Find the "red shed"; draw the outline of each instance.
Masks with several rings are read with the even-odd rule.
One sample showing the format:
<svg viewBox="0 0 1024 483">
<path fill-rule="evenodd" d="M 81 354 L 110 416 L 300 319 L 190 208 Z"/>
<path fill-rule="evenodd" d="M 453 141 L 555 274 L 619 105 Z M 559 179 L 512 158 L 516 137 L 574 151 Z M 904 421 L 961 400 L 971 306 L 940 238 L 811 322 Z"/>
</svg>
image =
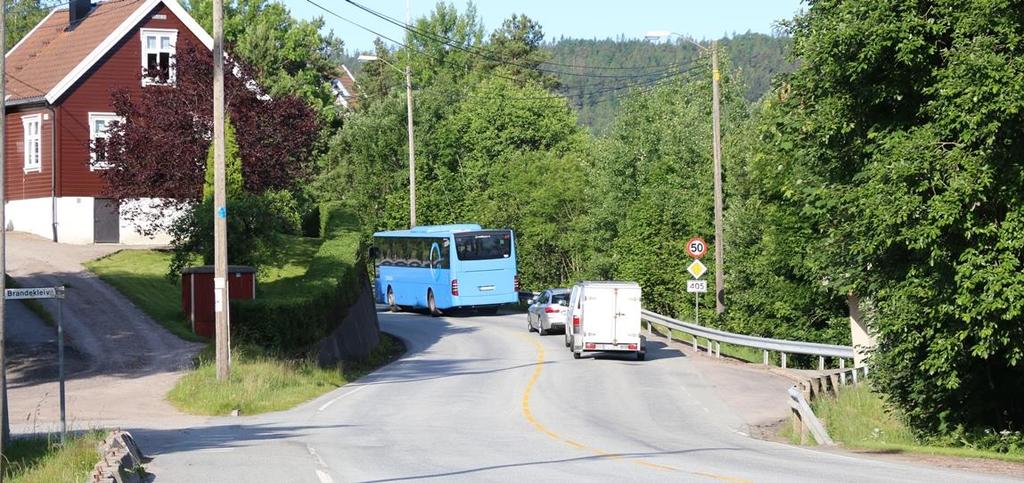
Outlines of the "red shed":
<svg viewBox="0 0 1024 483">
<path fill-rule="evenodd" d="M 187 268 L 182 271 L 182 309 L 191 323 L 193 332 L 204 337 L 213 337 L 215 332 L 214 293 L 214 266 L 207 265 Z M 255 269 L 249 266 L 231 265 L 228 269 L 228 291 L 230 300 L 248 300 L 255 299 L 256 293 L 256 284 Z"/>
</svg>

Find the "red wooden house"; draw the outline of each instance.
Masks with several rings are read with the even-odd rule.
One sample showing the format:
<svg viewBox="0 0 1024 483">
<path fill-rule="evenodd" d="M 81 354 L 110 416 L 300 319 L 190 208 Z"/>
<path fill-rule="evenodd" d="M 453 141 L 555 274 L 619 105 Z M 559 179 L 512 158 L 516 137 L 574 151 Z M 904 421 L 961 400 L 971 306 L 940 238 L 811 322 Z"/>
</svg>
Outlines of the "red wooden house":
<svg viewBox="0 0 1024 483">
<path fill-rule="evenodd" d="M 146 239 L 120 214 L 126 202 L 145 206 L 153 200 L 116 200 L 104 198 L 104 184 L 99 172 L 107 167 L 91 153 L 90 144 L 105 136 L 105 125 L 116 120 L 111 103 L 111 89 L 125 87 L 139 93 L 149 85 L 175 82 L 174 47 L 183 39 L 212 49 L 212 39 L 176 0 L 112 0 L 94 3 L 87 0 L 71 0 L 65 7 L 55 9 L 6 54 L 6 165 L 5 173 L 7 228 L 36 234 L 64 243 L 166 243 L 166 234 Z M 145 77 L 145 72 L 166 72 L 164 78 Z"/>
</svg>

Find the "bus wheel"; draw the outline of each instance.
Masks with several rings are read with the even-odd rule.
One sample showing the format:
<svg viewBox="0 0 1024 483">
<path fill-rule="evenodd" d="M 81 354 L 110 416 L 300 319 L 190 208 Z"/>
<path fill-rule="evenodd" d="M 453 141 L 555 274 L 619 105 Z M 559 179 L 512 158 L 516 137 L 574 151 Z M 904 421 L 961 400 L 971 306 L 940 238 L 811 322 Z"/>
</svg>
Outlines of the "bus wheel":
<svg viewBox="0 0 1024 483">
<path fill-rule="evenodd" d="M 390 312 L 399 312 L 400 310 L 396 303 L 395 297 L 392 289 L 389 285 L 387 293 L 387 301 L 389 308 Z"/>
<path fill-rule="evenodd" d="M 441 312 L 437 309 L 435 299 L 432 290 L 428 290 L 427 298 L 428 308 L 430 315 L 436 317 L 441 315 Z"/>
</svg>

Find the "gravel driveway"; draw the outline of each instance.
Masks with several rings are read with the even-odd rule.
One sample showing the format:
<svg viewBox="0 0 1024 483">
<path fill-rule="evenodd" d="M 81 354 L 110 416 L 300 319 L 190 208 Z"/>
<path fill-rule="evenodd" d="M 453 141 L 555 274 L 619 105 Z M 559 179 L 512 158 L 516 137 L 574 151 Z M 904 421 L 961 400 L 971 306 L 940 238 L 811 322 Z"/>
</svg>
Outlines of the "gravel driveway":
<svg viewBox="0 0 1024 483">
<path fill-rule="evenodd" d="M 184 423 L 191 417 L 180 415 L 165 399 L 165 394 L 190 365 L 192 357 L 201 349 L 201 345 L 179 339 L 143 313 L 125 297 L 83 267 L 84 262 L 130 247 L 119 245 L 62 245 L 25 233 L 9 232 L 7 236 L 7 272 L 22 286 L 54 286 L 63 284 L 68 287 L 63 312 L 68 355 L 67 411 L 69 423 L 77 429 L 135 422 L 151 422 L 173 426 Z M 50 430 L 58 419 L 57 404 L 55 330 L 19 304 L 11 303 L 7 313 L 7 340 L 12 349 L 8 376 L 11 382 L 9 393 L 11 422 L 13 431 Z M 49 309 L 53 302 L 42 301 Z"/>
</svg>

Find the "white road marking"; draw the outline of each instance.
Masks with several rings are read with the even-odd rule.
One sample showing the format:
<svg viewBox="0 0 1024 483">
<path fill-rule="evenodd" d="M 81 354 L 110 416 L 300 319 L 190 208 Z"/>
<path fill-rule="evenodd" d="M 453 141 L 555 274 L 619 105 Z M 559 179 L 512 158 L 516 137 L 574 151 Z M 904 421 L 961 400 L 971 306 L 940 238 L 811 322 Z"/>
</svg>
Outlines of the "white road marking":
<svg viewBox="0 0 1024 483">
<path fill-rule="evenodd" d="M 370 386 L 368 385 L 363 385 L 351 391 L 347 392 L 332 399 L 324 404 L 318 408 L 318 412 L 322 412 L 339 400 L 364 389 Z"/>
<path fill-rule="evenodd" d="M 318 469 L 315 472 L 318 478 L 321 483 L 333 483 L 333 479 L 326 473 Z"/>
<path fill-rule="evenodd" d="M 307 444 L 307 448 L 309 452 L 314 458 L 319 466 L 326 468 L 328 467 L 326 463 L 311 445 Z"/>
</svg>

